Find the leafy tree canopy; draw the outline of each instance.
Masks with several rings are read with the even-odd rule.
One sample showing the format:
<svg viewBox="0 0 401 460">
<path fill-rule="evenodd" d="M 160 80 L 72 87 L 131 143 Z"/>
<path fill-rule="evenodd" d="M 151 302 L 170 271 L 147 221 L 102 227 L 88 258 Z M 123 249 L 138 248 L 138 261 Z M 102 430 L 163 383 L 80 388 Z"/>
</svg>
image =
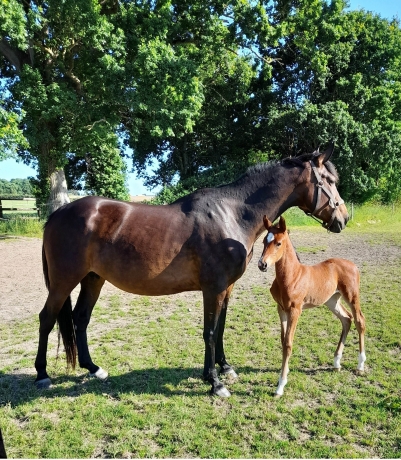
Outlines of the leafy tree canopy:
<svg viewBox="0 0 401 460">
<path fill-rule="evenodd" d="M 150 186 L 162 184 L 167 187 L 177 182 L 182 191 L 232 178 L 253 162 L 300 153 L 335 139 L 338 170 L 341 176 L 340 189 L 344 198 L 358 202 L 377 196 L 384 200 L 392 200 L 400 194 L 401 37 L 398 20 L 388 21 L 366 11 L 348 11 L 344 0 L 283 0 L 255 2 L 251 0 L 140 1 L 124 0 L 8 0 L 0 12 L 0 74 L 5 90 L 0 102 L 0 156 L 16 152 L 28 163 L 34 161 L 39 169 L 34 192 L 44 201 L 52 189 L 51 175 L 61 168 L 65 169 L 70 188 L 85 187 L 89 192 L 127 199 L 123 153 L 125 145 L 132 148 L 134 167 Z M 149 174 L 151 164 L 156 170 Z"/>
</svg>

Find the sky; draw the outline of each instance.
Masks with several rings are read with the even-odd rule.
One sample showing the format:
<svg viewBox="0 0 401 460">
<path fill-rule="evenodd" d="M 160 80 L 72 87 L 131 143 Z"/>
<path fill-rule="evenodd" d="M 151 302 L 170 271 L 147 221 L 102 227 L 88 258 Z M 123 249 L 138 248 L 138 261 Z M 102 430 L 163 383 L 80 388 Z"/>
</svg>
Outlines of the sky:
<svg viewBox="0 0 401 460">
<path fill-rule="evenodd" d="M 350 0 L 350 10 L 362 9 L 380 14 L 383 18 L 390 19 L 397 17 L 401 20 L 401 0 Z M 8 180 L 16 178 L 26 178 L 30 176 L 36 177 L 36 171 L 22 163 L 18 163 L 14 160 L 11 159 L 0 162 L 0 179 L 4 179 Z M 135 173 L 128 173 L 128 182 L 129 190 L 131 195 L 154 194 L 158 189 L 150 190 L 146 189 L 141 179 L 137 179 Z M 128 161 L 128 171 L 131 171 L 132 167 L 131 161 Z"/>
</svg>

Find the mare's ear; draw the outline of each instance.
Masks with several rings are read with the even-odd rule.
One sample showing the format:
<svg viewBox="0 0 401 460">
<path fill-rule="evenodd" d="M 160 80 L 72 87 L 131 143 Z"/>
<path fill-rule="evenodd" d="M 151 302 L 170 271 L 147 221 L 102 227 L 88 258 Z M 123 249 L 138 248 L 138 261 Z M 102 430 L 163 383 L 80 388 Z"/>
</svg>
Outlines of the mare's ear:
<svg viewBox="0 0 401 460">
<path fill-rule="evenodd" d="M 272 221 L 271 223 L 269 219 L 268 219 L 266 215 L 264 215 L 263 220 L 264 224 L 266 229 L 269 230 L 269 229 L 272 225 Z"/>
<path fill-rule="evenodd" d="M 331 157 L 333 153 L 334 149 L 334 142 L 330 142 L 329 146 L 328 147 L 325 151 L 321 153 L 319 152 L 319 148 L 314 152 L 316 156 L 315 155 L 314 163 L 319 167 L 328 161 Z"/>
<path fill-rule="evenodd" d="M 282 232 L 285 232 L 286 230 L 286 224 L 285 220 L 283 216 L 280 216 L 279 227 Z"/>
</svg>

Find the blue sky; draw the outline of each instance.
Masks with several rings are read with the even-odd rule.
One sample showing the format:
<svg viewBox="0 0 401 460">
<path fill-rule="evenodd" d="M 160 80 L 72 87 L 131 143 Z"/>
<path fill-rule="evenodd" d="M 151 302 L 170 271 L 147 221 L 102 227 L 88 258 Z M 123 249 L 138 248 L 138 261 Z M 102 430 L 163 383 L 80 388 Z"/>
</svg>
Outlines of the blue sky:
<svg viewBox="0 0 401 460">
<path fill-rule="evenodd" d="M 350 9 L 363 9 L 367 11 L 372 11 L 379 14 L 384 18 L 391 19 L 394 17 L 401 19 L 401 0 L 350 0 Z M 0 162 L 0 179 L 26 178 L 29 176 L 36 176 L 36 171 L 22 163 L 18 163 L 14 160 L 9 160 L 11 159 Z M 145 188 L 142 180 L 137 179 L 135 173 L 130 173 L 128 176 L 128 184 L 131 195 L 146 194 L 150 194 L 153 193 Z M 132 169 L 131 161 L 128 161 L 128 170 Z"/>
</svg>

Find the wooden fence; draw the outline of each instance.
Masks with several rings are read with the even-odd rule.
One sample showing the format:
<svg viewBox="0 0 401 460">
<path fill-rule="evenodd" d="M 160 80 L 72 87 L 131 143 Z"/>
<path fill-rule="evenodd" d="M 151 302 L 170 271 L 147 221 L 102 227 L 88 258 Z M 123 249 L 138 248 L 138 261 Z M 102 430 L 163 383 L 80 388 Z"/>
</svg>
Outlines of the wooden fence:
<svg viewBox="0 0 401 460">
<path fill-rule="evenodd" d="M 0 218 L 4 218 L 3 213 L 3 211 L 37 211 L 39 214 L 39 209 L 36 207 L 25 207 L 21 208 L 17 207 L 3 207 L 2 202 L 2 200 L 5 201 L 36 201 L 35 198 L 21 197 L 15 197 L 11 198 L 4 196 L 0 196 Z"/>
</svg>

